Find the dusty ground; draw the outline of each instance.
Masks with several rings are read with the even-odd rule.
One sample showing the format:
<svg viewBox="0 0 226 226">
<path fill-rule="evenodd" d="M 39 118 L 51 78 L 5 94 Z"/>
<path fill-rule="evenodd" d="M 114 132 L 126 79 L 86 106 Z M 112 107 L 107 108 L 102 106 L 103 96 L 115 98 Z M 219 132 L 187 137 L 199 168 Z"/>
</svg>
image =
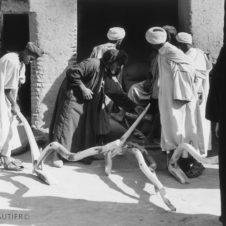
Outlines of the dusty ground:
<svg viewBox="0 0 226 226">
<path fill-rule="evenodd" d="M 169 196 L 172 202 L 177 208 L 177 212 L 170 212 L 160 198 L 159 194 L 155 194 L 153 186 L 149 183 L 147 179 L 140 171 L 137 164 L 132 155 L 120 156 L 114 159 L 114 168 L 113 173 L 110 177 L 106 177 L 103 170 L 103 160 L 93 162 L 89 167 L 78 163 L 68 163 L 61 169 L 53 168 L 45 164 L 45 169 L 57 179 L 58 183 L 50 186 L 40 182 L 36 177 L 31 175 L 30 153 L 26 153 L 15 157 L 24 160 L 26 169 L 22 172 L 12 172 L 0 170 L 0 224 L 5 225 L 65 226 L 134 226 L 219 226 L 218 217 L 220 213 L 218 175 L 218 166 L 205 166 L 207 167 L 203 175 L 196 179 L 192 179 L 190 185 L 183 185 L 178 183 L 175 179 L 170 176 L 166 170 L 158 170 L 157 175 L 166 188 Z"/>
</svg>

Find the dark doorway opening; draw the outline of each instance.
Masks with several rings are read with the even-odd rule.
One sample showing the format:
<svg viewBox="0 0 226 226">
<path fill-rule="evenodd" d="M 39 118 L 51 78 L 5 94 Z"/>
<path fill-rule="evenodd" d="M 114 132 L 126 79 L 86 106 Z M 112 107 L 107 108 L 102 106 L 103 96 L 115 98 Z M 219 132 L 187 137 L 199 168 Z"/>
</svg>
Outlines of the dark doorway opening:
<svg viewBox="0 0 226 226">
<path fill-rule="evenodd" d="M 18 52 L 24 49 L 26 45 L 26 44 L 29 40 L 29 18 L 28 14 L 4 14 L 3 17 L 3 21 L 2 38 L 1 43 L 2 53 L 6 53 L 10 51 Z M 22 113 L 29 119 L 30 119 L 31 113 L 31 101 L 30 80 L 30 65 L 26 66 L 26 83 L 21 86 L 18 93 L 18 102 Z"/>
<path fill-rule="evenodd" d="M 149 46 L 145 39 L 145 33 L 147 29 L 153 26 L 174 25 L 177 29 L 178 23 L 178 0 L 105 0 L 78 0 L 78 60 L 81 60 L 89 56 L 94 46 L 107 42 L 106 34 L 109 27 L 116 26 L 124 27 L 126 31 L 126 36 L 121 47 L 126 50 L 129 55 L 129 63 L 134 63 L 140 61 L 146 60 L 150 52 Z"/>
</svg>

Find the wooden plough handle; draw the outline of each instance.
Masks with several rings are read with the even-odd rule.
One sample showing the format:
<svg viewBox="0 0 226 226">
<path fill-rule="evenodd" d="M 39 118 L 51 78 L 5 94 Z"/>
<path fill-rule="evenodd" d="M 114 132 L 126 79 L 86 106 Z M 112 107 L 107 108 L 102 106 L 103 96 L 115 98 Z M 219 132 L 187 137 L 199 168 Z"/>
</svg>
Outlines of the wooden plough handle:
<svg viewBox="0 0 226 226">
<path fill-rule="evenodd" d="M 24 127 L 29 143 L 30 146 L 32 159 L 33 164 L 34 166 L 37 161 L 40 155 L 40 151 L 37 144 L 34 136 L 30 126 L 28 122 L 21 112 L 19 111 L 17 112 L 16 113 L 18 117 L 21 121 Z"/>
<path fill-rule="evenodd" d="M 42 162 L 47 158 L 47 156 L 53 152 L 57 152 L 60 156 L 68 161 L 69 161 L 73 162 L 78 161 L 86 157 L 99 154 L 104 153 L 105 149 L 103 149 L 103 146 L 98 146 L 87 149 L 86 150 L 75 153 L 72 153 L 67 150 L 64 146 L 57 142 L 52 142 L 46 146 L 42 152 L 37 162 L 37 167 L 39 167 Z"/>
<path fill-rule="evenodd" d="M 150 181 L 154 186 L 157 191 L 159 191 L 161 197 L 163 201 L 171 211 L 176 211 L 176 210 L 175 206 L 171 203 L 167 196 L 166 191 L 164 187 L 157 177 L 155 172 L 154 170 L 150 170 L 150 166 L 149 168 L 146 163 L 140 150 L 136 148 L 129 149 L 135 156 L 138 162 L 140 169 L 144 174 Z"/>
</svg>

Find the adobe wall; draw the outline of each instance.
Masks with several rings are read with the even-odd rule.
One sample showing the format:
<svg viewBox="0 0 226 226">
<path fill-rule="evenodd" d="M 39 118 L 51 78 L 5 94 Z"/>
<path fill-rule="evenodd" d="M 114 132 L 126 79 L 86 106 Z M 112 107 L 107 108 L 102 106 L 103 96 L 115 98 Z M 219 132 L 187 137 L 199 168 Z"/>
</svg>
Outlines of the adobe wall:
<svg viewBox="0 0 226 226">
<path fill-rule="evenodd" d="M 1 9 L 4 13 L 22 13 L 26 12 L 27 13 L 29 9 L 29 4 L 28 0 L 20 0 L 22 1 L 14 0 L 2 0 Z"/>
<path fill-rule="evenodd" d="M 31 105 L 32 117 L 32 126 L 38 128 L 48 128 L 51 119 L 54 106 L 58 90 L 64 76 L 64 71 L 68 64 L 68 61 L 77 50 L 77 42 L 76 44 L 77 36 L 77 0 L 41 0 L 30 0 L 30 39 L 38 44 L 45 52 L 44 56 L 39 59 L 36 63 L 32 65 L 31 88 L 31 97 L 32 101 Z"/>
<path fill-rule="evenodd" d="M 191 32 L 193 36 L 194 45 L 202 49 L 207 52 L 209 52 L 213 59 L 216 59 L 219 53 L 221 47 L 223 43 L 223 36 L 224 14 L 224 0 L 178 0 L 178 6 L 179 26 L 181 31 Z"/>
</svg>

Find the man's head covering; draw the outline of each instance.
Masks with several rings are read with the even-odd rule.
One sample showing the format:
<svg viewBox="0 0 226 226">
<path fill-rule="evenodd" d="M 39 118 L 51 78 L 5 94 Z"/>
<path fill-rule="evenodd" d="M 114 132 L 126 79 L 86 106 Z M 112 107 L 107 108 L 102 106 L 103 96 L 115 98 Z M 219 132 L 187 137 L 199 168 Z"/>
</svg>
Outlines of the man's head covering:
<svg viewBox="0 0 226 226">
<path fill-rule="evenodd" d="M 164 29 L 160 27 L 153 27 L 149 29 L 148 29 L 145 35 L 146 40 L 151 44 L 155 45 L 158 44 L 162 44 L 166 42 L 167 38 L 167 34 L 165 30 L 166 29 Z"/>
<path fill-rule="evenodd" d="M 184 32 L 181 32 L 176 35 L 176 40 L 181 43 L 190 44 L 192 44 L 192 35 L 188 33 Z"/>
<path fill-rule="evenodd" d="M 171 34 L 176 36 L 177 32 L 177 30 L 174 26 L 168 25 L 164 25 L 166 26 L 161 27 Z"/>
<path fill-rule="evenodd" d="M 38 47 L 32 42 L 28 42 L 26 46 L 26 49 L 30 51 L 32 53 L 36 55 L 38 56 L 36 57 L 41 57 L 44 53 L 44 51 Z"/>
<path fill-rule="evenodd" d="M 108 39 L 112 41 L 120 40 L 124 38 L 125 36 L 125 30 L 123 28 L 119 27 L 113 27 L 109 29 L 107 35 Z"/>
<path fill-rule="evenodd" d="M 122 65 L 125 65 L 126 64 L 128 60 L 128 56 L 126 52 L 123 50 L 112 49 L 108 50 L 104 53 L 102 57 L 102 61 L 105 66 L 109 65 L 117 61 L 118 62 Z"/>
</svg>

